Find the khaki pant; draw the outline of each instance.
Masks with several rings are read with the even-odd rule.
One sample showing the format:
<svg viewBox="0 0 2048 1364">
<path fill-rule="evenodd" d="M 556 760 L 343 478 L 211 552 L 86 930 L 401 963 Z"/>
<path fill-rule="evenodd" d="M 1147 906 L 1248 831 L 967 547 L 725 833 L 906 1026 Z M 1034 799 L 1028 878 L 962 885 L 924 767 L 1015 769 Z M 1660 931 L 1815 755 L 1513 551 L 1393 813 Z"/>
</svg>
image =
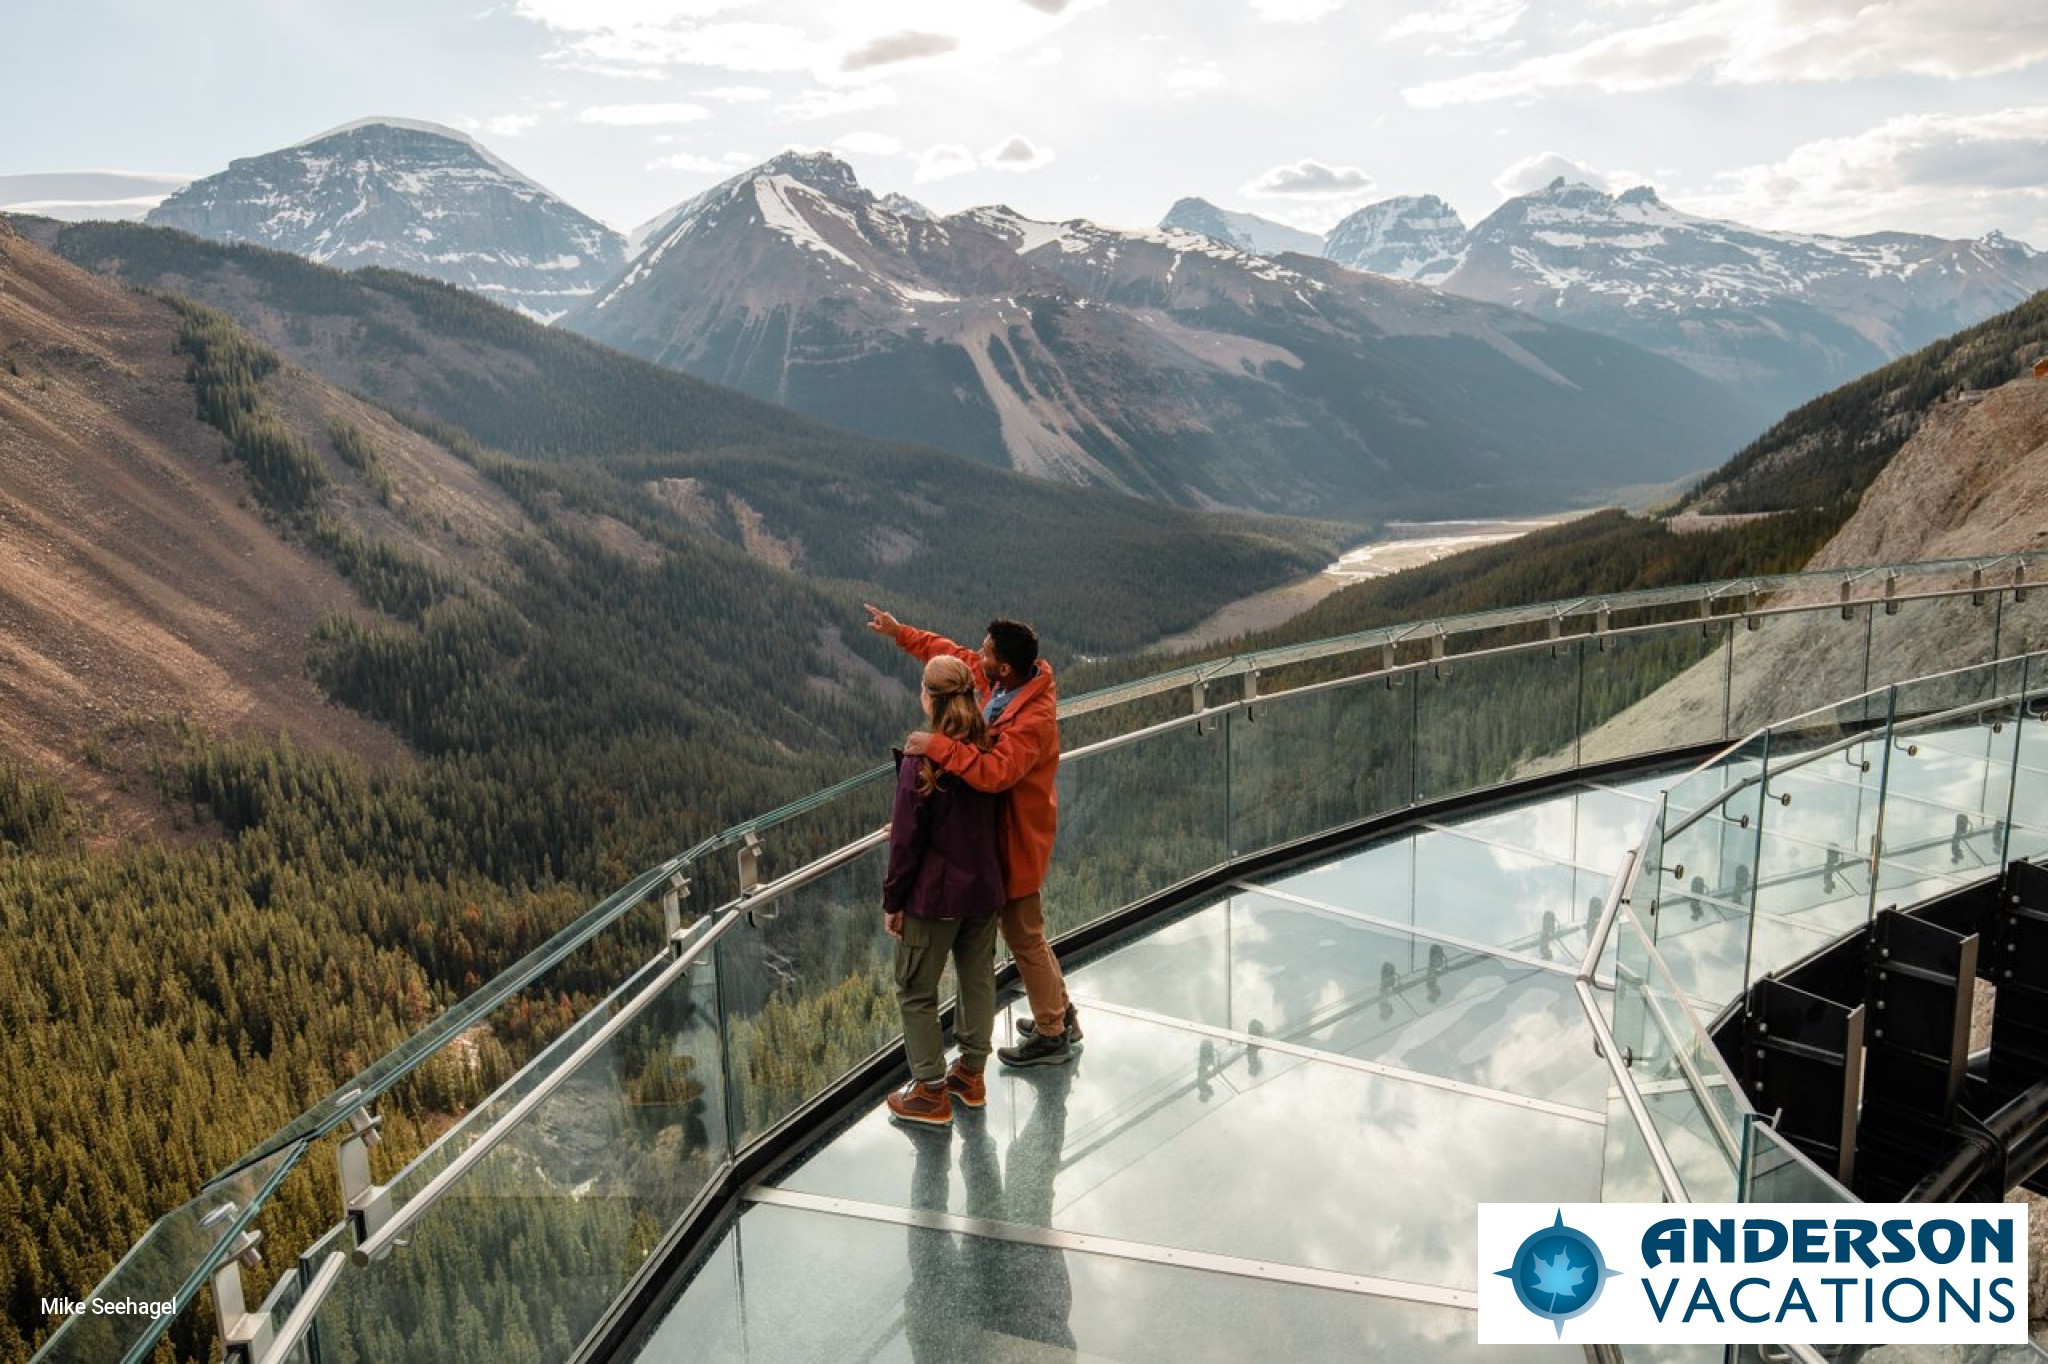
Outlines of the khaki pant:
<svg viewBox="0 0 2048 1364">
<path fill-rule="evenodd" d="M 1068 997 L 1059 963 L 1045 936 L 1041 894 L 1036 892 L 1008 901 L 998 915 L 1004 941 L 1016 963 L 1038 1032 L 1049 1037 L 1064 1032 Z"/>
<path fill-rule="evenodd" d="M 991 1051 L 995 1002 L 994 971 L 995 917 L 957 920 L 931 919 L 905 913 L 895 959 L 895 979 L 902 1016 L 905 1044 L 914 1078 L 928 1084 L 942 1079 L 946 1068 L 944 1038 L 938 1020 L 939 988 L 947 960 L 954 962 L 958 993 L 955 1031 L 963 1066 L 974 1073 L 984 1069 Z"/>
</svg>

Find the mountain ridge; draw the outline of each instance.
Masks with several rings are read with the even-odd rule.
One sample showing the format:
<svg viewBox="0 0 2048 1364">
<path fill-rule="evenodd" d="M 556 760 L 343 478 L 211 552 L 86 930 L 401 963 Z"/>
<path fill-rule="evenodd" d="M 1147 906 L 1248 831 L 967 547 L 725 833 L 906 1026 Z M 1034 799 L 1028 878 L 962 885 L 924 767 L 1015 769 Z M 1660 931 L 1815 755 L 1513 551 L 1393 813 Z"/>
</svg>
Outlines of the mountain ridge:
<svg viewBox="0 0 2048 1364">
<path fill-rule="evenodd" d="M 476 290 L 545 320 L 557 317 L 626 264 L 626 238 L 570 206 L 464 133 L 420 121 L 376 118 L 355 121 L 277 151 L 234 160 L 226 170 L 191 183 L 151 210 L 144 221 L 223 241 L 244 241 L 294 252 L 321 263 L 402 269 Z"/>
<path fill-rule="evenodd" d="M 1278 263 L 1181 229 L 1132 233 L 1077 220 L 1049 224 L 995 205 L 926 220 L 893 213 L 827 153 L 766 162 L 678 205 L 632 267 L 559 324 L 628 352 L 885 439 L 919 438 L 990 463 L 1180 503 L 1369 516 L 1446 508 L 1465 493 L 1502 507 L 1600 497 L 1615 483 L 1674 476 L 1709 463 L 1744 430 L 1711 387 L 1678 367 L 1588 334 L 1301 256 Z"/>
</svg>

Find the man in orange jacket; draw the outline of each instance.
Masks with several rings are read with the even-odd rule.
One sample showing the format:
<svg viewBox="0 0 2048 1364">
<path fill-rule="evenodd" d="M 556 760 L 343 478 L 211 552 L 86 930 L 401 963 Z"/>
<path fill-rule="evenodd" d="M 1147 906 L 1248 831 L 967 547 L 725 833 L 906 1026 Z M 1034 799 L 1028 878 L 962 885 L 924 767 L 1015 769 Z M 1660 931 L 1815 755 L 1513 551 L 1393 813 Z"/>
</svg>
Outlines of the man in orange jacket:
<svg viewBox="0 0 2048 1364">
<path fill-rule="evenodd" d="M 979 791 L 1008 793 L 1003 819 L 1007 899 L 999 918 L 1001 932 L 1018 968 L 1034 1016 L 1021 1044 L 997 1052 L 1009 1066 L 1064 1064 L 1080 1032 L 1056 956 L 1046 940 L 1041 894 L 1058 827 L 1055 779 L 1059 758 L 1056 692 L 1052 670 L 1037 654 L 1037 637 L 1028 625 L 1005 619 L 993 620 L 978 651 L 938 635 L 906 626 L 888 612 L 867 604 L 869 629 L 892 638 L 901 649 L 924 662 L 941 653 L 960 657 L 972 669 L 990 727 L 991 747 L 985 751 L 944 736 L 920 731 L 906 739 L 905 753 L 923 754 Z"/>
</svg>

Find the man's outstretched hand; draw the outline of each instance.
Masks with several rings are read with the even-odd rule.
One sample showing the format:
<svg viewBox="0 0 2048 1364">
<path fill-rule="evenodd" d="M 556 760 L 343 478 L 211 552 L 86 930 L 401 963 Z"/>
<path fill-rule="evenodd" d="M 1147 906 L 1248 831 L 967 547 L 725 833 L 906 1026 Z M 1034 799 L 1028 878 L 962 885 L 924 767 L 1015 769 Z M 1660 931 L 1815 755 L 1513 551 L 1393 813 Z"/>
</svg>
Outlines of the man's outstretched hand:
<svg viewBox="0 0 2048 1364">
<path fill-rule="evenodd" d="M 900 622 L 889 612 L 868 603 L 862 603 L 869 616 L 868 627 L 873 632 L 894 637 L 900 629 Z"/>
</svg>

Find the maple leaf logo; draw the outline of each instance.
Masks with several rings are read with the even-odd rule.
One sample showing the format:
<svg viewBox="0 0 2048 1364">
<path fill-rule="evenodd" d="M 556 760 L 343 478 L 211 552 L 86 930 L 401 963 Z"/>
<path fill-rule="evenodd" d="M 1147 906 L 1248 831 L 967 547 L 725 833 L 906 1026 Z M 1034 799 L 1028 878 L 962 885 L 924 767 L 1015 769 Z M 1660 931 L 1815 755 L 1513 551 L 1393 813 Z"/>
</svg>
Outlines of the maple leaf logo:
<svg viewBox="0 0 2048 1364">
<path fill-rule="evenodd" d="M 1600 1295 L 1605 1280 L 1619 1275 L 1619 1271 L 1607 1268 L 1597 1243 L 1583 1232 L 1565 1225 L 1560 1208 L 1551 1227 L 1533 1233 L 1521 1242 L 1509 1267 L 1494 1271 L 1496 1276 L 1510 1280 L 1521 1307 L 1551 1321 L 1560 1340 L 1565 1321 L 1589 1312 Z"/>
<path fill-rule="evenodd" d="M 1530 1263 L 1534 1267 L 1530 1282 L 1535 1291 L 1549 1295 L 1553 1312 L 1558 1309 L 1560 1300 L 1571 1301 L 1580 1296 L 1581 1286 L 1587 1271 L 1587 1266 L 1572 1267 L 1568 1250 L 1560 1248 L 1555 1256 L 1548 1260 L 1539 1255 L 1532 1255 Z"/>
</svg>

